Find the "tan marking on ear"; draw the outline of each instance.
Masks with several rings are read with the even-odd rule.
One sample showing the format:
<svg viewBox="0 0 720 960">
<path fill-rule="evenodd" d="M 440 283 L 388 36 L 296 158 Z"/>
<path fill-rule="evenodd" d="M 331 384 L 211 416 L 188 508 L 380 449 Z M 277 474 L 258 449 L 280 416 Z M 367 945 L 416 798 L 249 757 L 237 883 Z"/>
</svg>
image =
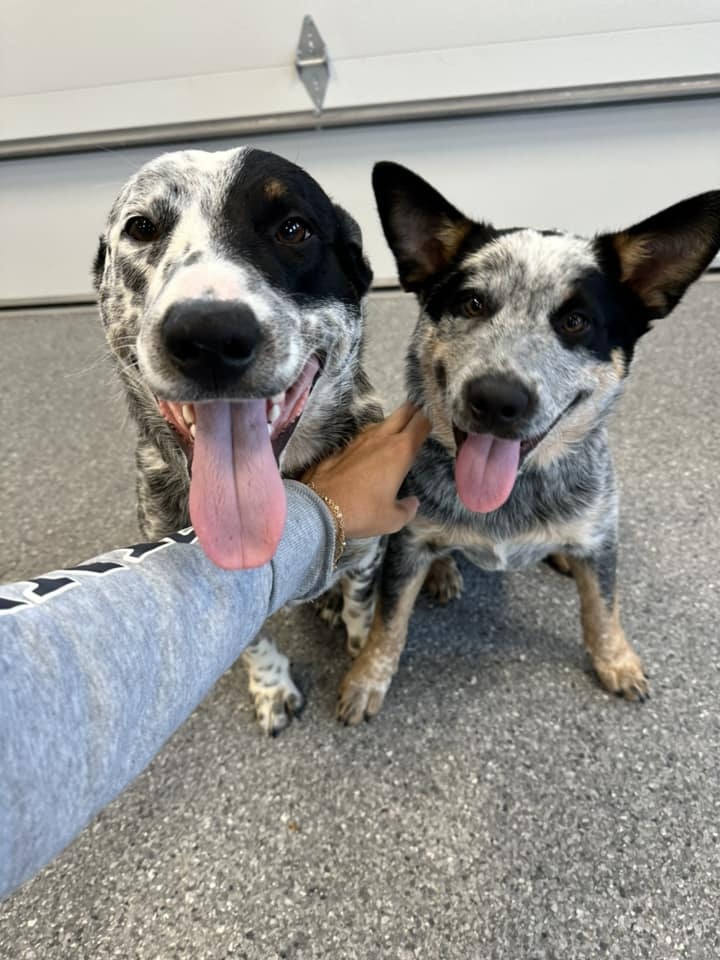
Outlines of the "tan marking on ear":
<svg viewBox="0 0 720 960">
<path fill-rule="evenodd" d="M 417 267 L 405 271 L 404 284 L 411 287 L 421 284 L 430 277 L 444 270 L 456 254 L 462 243 L 472 228 L 472 222 L 464 218 L 460 220 L 447 220 L 425 239 L 421 247 L 412 255 Z M 408 230 L 408 236 L 398 245 L 402 248 L 408 249 L 413 247 L 413 232 Z"/>
<path fill-rule="evenodd" d="M 644 235 L 635 236 L 625 233 L 618 233 L 613 238 L 613 244 L 620 260 L 621 266 L 621 281 L 629 285 L 649 307 L 664 310 L 667 304 L 666 298 L 662 290 L 657 288 L 651 283 L 643 278 L 642 269 L 652 257 L 652 246 L 651 237 Z"/>
<path fill-rule="evenodd" d="M 641 661 L 627 640 L 620 622 L 619 605 L 617 594 L 613 598 L 612 607 L 608 606 L 602 596 L 596 572 L 585 560 L 568 556 L 568 561 L 579 590 L 581 609 L 581 619 L 584 643 L 591 657 L 594 668 L 603 686 L 611 692 L 618 693 L 630 700 L 643 699 L 648 693 L 648 686 Z"/>
<path fill-rule="evenodd" d="M 668 309 L 668 301 L 667 292 L 679 288 L 681 292 L 686 288 L 693 271 L 686 258 L 681 256 L 674 257 L 670 255 L 671 246 L 667 247 L 659 264 L 652 270 L 652 258 L 661 257 L 652 233 L 634 235 L 622 232 L 614 235 L 613 243 L 621 264 L 621 280 L 633 289 L 649 308 L 665 313 Z M 709 231 L 698 229 L 696 232 L 703 243 L 710 243 L 711 237 Z M 681 253 L 683 247 L 682 238 L 678 238 L 676 242 Z M 665 238 L 666 245 L 671 244 L 670 238 Z"/>
<path fill-rule="evenodd" d="M 447 263 L 453 258 L 470 231 L 472 226 L 471 220 L 463 219 L 459 221 L 448 221 L 447 224 L 439 229 L 436 235 L 443 248 Z"/>
<path fill-rule="evenodd" d="M 613 244 L 621 264 L 621 282 L 628 282 L 636 271 L 639 265 L 648 259 L 649 253 L 646 238 L 642 236 L 635 236 L 622 232 L 614 235 Z"/>
<path fill-rule="evenodd" d="M 287 188 L 280 180 L 272 179 L 265 182 L 264 187 L 264 192 L 267 199 L 271 200 L 280 199 L 287 194 Z"/>
</svg>

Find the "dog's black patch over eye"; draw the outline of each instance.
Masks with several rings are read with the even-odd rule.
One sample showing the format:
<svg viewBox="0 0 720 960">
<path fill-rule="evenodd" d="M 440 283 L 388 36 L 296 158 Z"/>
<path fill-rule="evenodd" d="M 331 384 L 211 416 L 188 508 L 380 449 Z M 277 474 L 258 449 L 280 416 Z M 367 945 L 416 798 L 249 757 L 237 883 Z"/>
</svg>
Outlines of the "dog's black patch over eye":
<svg viewBox="0 0 720 960">
<path fill-rule="evenodd" d="M 591 321 L 589 317 L 585 312 L 578 309 L 574 309 L 558 318 L 557 327 L 562 334 L 569 337 L 578 337 L 587 332 L 591 325 Z"/>
<path fill-rule="evenodd" d="M 459 309 L 463 316 L 470 319 L 483 317 L 488 315 L 488 306 L 485 298 L 479 294 L 473 294 L 461 303 Z"/>
<path fill-rule="evenodd" d="M 275 239 L 280 243 L 287 245 L 297 245 L 312 237 L 312 232 L 306 221 L 299 217 L 294 216 L 285 220 L 278 228 L 275 233 Z"/>
<path fill-rule="evenodd" d="M 148 218 L 143 216 L 136 216 L 130 218 L 126 223 L 124 229 L 125 234 L 135 241 L 143 243 L 149 243 L 155 241 L 160 236 L 161 232 L 160 228 L 152 221 Z"/>
<path fill-rule="evenodd" d="M 592 348 L 599 345 L 595 342 L 601 334 L 598 326 L 603 327 L 602 323 L 598 323 L 598 312 L 590 305 L 594 300 L 591 289 L 592 283 L 589 279 L 580 284 L 578 289 L 574 295 L 557 309 L 550 319 L 553 329 L 567 347 L 584 346 Z"/>
<path fill-rule="evenodd" d="M 489 320 L 498 312 L 498 305 L 488 292 L 464 288 L 461 287 L 454 295 L 450 294 L 445 311 L 454 317 L 461 317 L 473 320 Z"/>
</svg>

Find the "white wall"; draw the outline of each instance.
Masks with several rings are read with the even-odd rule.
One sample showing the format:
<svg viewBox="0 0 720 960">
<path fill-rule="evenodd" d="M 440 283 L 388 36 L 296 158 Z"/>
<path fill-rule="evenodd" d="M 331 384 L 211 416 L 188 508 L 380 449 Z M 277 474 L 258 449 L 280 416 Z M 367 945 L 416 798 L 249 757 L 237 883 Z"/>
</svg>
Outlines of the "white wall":
<svg viewBox="0 0 720 960">
<path fill-rule="evenodd" d="M 392 159 L 410 166 L 437 186 L 468 213 L 507 225 L 554 226 L 584 232 L 624 226 L 691 193 L 720 187 L 720 99 L 515 115 L 279 135 L 252 141 L 304 165 L 361 223 L 377 278 L 394 278 L 394 265 L 381 233 L 370 188 L 370 170 L 376 159 Z M 145 160 L 160 151 L 149 148 L 11 161 L 0 164 L 0 301 L 23 302 L 90 295 L 89 265 L 109 207 L 123 180 Z M 212 150 L 233 144 L 222 142 L 210 144 Z"/>
<path fill-rule="evenodd" d="M 44 0 L 3 0 L 0 75 L 1 96 L 57 91 L 276 66 L 292 61 L 302 15 L 311 13 L 328 43 L 334 60 L 469 47 L 473 45 L 537 41 L 563 37 L 599 35 L 634 30 L 706 23 L 719 19 L 717 0 L 561 0 L 453 0 L 440 8 L 434 0 L 368 0 L 358 3 L 319 0 L 299 5 L 296 0 L 263 0 L 262 5 L 235 0 L 124 0 L 120 5 L 98 4 L 96 0 L 68 0 L 59 4 Z"/>
<path fill-rule="evenodd" d="M 304 12 L 312 13 L 329 48 L 332 72 L 326 100 L 327 109 L 619 82 L 720 73 L 720 5 L 717 0 L 452 0 L 441 6 L 434 0 L 365 0 L 361 3 L 317 0 L 305 7 L 294 0 L 265 0 L 260 4 L 239 0 L 126 0 L 114 6 L 91 0 L 3 0 L 0 10 L 0 142 L 150 126 L 309 111 L 310 101 L 294 70 L 295 49 Z"/>
</svg>

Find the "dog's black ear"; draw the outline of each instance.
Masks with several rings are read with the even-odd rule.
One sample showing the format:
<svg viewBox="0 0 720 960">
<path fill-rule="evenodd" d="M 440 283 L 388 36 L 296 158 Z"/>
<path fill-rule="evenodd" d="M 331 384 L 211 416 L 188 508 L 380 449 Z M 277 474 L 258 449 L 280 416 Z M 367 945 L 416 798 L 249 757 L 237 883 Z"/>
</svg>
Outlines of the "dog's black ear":
<svg viewBox="0 0 720 960">
<path fill-rule="evenodd" d="M 101 236 L 99 240 L 99 246 L 93 261 L 92 270 L 93 283 L 96 290 L 99 289 L 103 275 L 107 252 L 107 243 L 104 236 Z"/>
<path fill-rule="evenodd" d="M 385 236 L 397 262 L 399 278 L 404 289 L 411 291 L 419 290 L 432 277 L 442 271 L 448 266 L 474 224 L 448 202 L 441 194 L 420 177 L 401 165 L 390 162 L 379 162 L 374 166 L 372 178 L 376 201 Z"/>
<path fill-rule="evenodd" d="M 598 238 L 601 248 L 610 246 L 619 261 L 620 278 L 644 303 L 652 318 L 665 316 L 676 306 L 690 284 L 698 278 L 717 253 L 720 246 L 720 191 L 711 191 L 680 202 L 625 230 Z"/>
<path fill-rule="evenodd" d="M 344 208 L 337 204 L 333 204 L 339 226 L 340 240 L 338 247 L 338 252 L 344 269 L 356 290 L 359 298 L 363 297 L 368 291 L 373 279 L 373 273 L 368 260 L 363 252 L 363 242 L 361 228 L 354 219 Z"/>
</svg>

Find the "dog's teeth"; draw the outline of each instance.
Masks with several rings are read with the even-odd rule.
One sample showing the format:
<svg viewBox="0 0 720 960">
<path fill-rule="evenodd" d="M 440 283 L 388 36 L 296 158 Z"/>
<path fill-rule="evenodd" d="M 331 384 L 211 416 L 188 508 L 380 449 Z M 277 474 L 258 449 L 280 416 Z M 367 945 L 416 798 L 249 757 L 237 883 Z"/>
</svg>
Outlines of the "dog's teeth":
<svg viewBox="0 0 720 960">
<path fill-rule="evenodd" d="M 275 395 L 270 398 L 273 405 L 282 405 L 285 399 L 285 391 Z"/>
<path fill-rule="evenodd" d="M 268 421 L 269 425 L 274 423 L 280 415 L 281 411 L 281 406 L 277 403 L 273 403 L 268 413 Z"/>
<path fill-rule="evenodd" d="M 194 440 L 196 436 L 196 427 L 195 423 L 191 423 L 189 427 L 189 431 L 191 435 L 191 436 Z"/>
<path fill-rule="evenodd" d="M 195 420 L 194 410 L 191 406 L 187 404 L 182 404 L 182 414 L 183 418 L 188 426 L 194 424 Z"/>
<path fill-rule="evenodd" d="M 273 427 L 271 423 L 267 423 L 266 426 L 267 426 L 268 434 L 269 435 L 271 436 L 272 435 Z"/>
</svg>

